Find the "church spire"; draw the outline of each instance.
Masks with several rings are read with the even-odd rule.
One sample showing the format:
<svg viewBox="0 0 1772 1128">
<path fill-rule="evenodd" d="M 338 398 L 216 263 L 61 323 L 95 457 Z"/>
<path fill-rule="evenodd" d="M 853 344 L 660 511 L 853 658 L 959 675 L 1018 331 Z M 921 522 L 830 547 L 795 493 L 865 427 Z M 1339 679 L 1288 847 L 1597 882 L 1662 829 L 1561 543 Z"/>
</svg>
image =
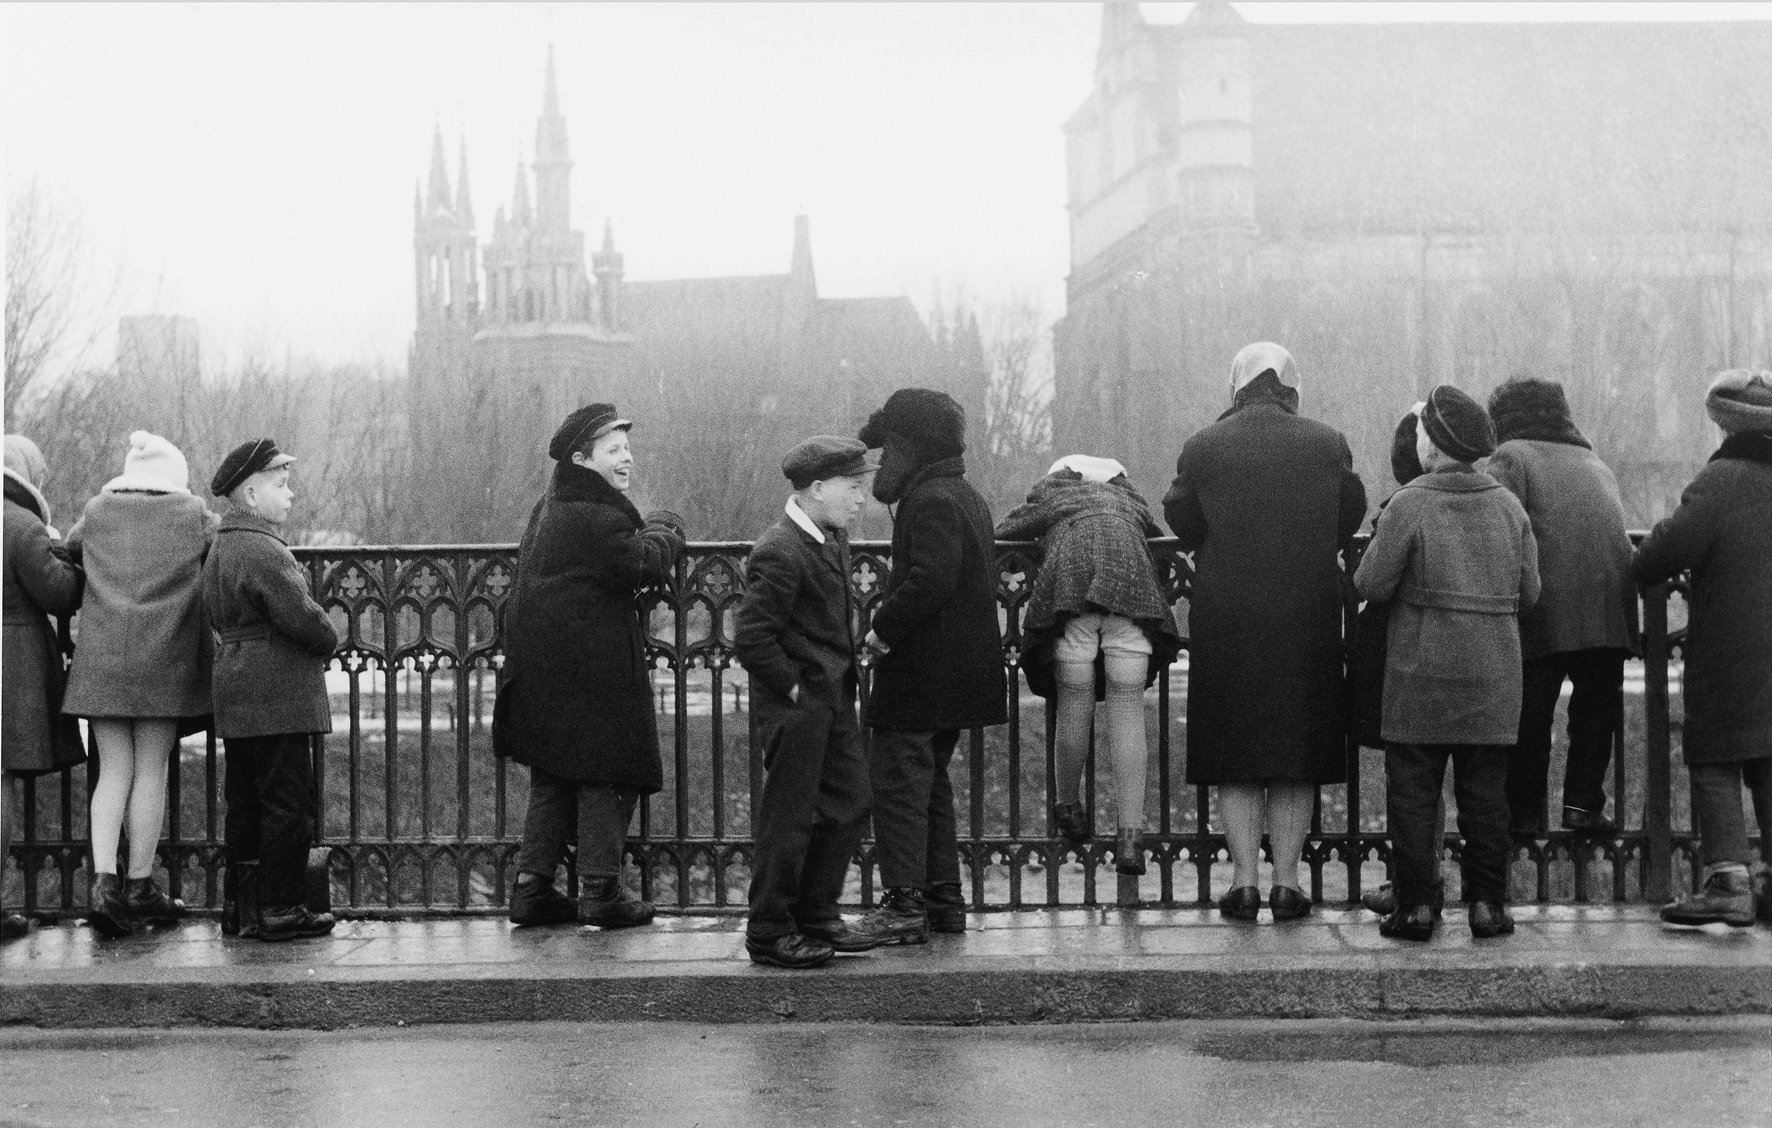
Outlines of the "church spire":
<svg viewBox="0 0 1772 1128">
<path fill-rule="evenodd" d="M 427 211 L 433 214 L 440 210 L 448 211 L 452 208 L 451 194 L 447 174 L 440 125 L 434 131 L 427 205 Z"/>
<path fill-rule="evenodd" d="M 520 157 L 517 167 L 511 217 L 512 223 L 520 229 L 529 227 L 533 219 L 526 166 Z"/>
<path fill-rule="evenodd" d="M 463 222 L 471 225 L 473 220 L 473 209 L 470 194 L 469 184 L 467 144 L 464 131 L 459 148 L 459 167 L 457 187 L 456 213 Z"/>
<path fill-rule="evenodd" d="M 560 112 L 553 48 L 550 43 L 547 57 L 543 111 L 537 122 L 535 160 L 537 225 L 540 229 L 563 232 L 570 229 L 569 177 L 572 166 L 566 120 Z"/>
</svg>

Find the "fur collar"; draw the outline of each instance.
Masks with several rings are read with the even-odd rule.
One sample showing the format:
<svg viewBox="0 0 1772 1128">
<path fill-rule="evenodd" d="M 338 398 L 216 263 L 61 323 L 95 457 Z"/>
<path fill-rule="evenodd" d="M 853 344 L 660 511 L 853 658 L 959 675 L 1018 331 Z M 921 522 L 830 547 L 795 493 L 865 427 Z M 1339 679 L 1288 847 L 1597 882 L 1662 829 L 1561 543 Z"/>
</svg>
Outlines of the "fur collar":
<svg viewBox="0 0 1772 1128">
<path fill-rule="evenodd" d="M 641 528 L 644 523 L 637 509 L 630 500 L 597 472 L 567 460 L 556 463 L 549 488 L 549 496 L 556 500 L 575 503 L 608 505 L 622 512 L 635 528 Z"/>
<path fill-rule="evenodd" d="M 51 523 L 51 511 L 48 501 L 39 488 L 10 468 L 5 468 L 4 473 L 4 488 L 5 496 L 31 511 L 47 526 Z"/>
<path fill-rule="evenodd" d="M 1772 432 L 1760 431 L 1745 431 L 1729 435 L 1708 461 L 1716 461 L 1722 459 L 1736 459 L 1772 463 Z"/>
</svg>

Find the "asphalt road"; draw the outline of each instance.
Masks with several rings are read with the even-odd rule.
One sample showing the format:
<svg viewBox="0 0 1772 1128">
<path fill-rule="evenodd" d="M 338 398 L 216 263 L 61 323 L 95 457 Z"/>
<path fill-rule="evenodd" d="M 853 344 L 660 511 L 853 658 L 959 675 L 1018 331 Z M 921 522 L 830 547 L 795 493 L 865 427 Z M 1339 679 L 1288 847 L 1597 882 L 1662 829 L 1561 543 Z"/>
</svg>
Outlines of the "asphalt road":
<svg viewBox="0 0 1772 1128">
<path fill-rule="evenodd" d="M 1365 1128 L 1456 1126 L 1772 1126 L 1772 1018 L 1619 1022 L 1568 1020 L 1416 1021 L 1261 1021 L 959 1028 L 834 1025 L 747 1026 L 533 1024 L 332 1031 L 0 1031 L 0 1127 L 176 1125 L 180 1128 L 598 1125 L 745 1128 L 884 1126 L 1127 1128 L 1142 1125 L 1359 1125 Z"/>
</svg>

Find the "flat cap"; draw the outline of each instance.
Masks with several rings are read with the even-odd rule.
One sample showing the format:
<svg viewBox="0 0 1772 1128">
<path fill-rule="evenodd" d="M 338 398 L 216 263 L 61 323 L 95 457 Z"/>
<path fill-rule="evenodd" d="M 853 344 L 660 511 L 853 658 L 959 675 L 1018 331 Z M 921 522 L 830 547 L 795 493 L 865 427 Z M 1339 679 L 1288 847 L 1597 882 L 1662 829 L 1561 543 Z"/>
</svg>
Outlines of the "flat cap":
<svg viewBox="0 0 1772 1128">
<path fill-rule="evenodd" d="M 280 451 L 274 439 L 262 438 L 241 444 L 226 455 L 212 478 L 210 485 L 212 495 L 224 498 L 253 474 L 286 466 L 296 461 L 294 457 Z"/>
<path fill-rule="evenodd" d="M 607 403 L 592 403 L 573 411 L 560 426 L 552 437 L 548 449 L 549 456 L 556 461 L 564 461 L 586 444 L 616 429 L 632 428 L 631 421 L 619 418 L 615 405 Z"/>
<path fill-rule="evenodd" d="M 796 445 L 782 460 L 782 471 L 796 489 L 804 489 L 813 482 L 836 477 L 859 476 L 878 469 L 880 463 L 868 456 L 868 448 L 861 442 L 848 438 L 821 435 L 809 438 Z"/>
</svg>

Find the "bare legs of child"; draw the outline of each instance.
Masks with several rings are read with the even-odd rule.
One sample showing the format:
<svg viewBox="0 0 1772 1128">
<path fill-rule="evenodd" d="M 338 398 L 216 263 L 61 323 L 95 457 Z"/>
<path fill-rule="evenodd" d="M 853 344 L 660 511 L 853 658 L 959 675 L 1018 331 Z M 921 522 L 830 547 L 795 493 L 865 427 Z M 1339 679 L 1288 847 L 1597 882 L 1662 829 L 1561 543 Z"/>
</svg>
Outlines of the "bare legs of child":
<svg viewBox="0 0 1772 1128">
<path fill-rule="evenodd" d="M 132 932 L 131 918 L 158 921 L 172 921 L 182 915 L 183 905 L 166 897 L 154 883 L 152 874 L 167 801 L 167 767 L 177 743 L 177 720 L 164 718 L 100 718 L 90 721 L 99 761 L 99 781 L 92 794 L 90 818 L 94 880 L 89 921 L 100 934 L 111 938 Z M 129 849 L 126 888 L 116 874 L 120 838 L 127 822 Z"/>
</svg>

